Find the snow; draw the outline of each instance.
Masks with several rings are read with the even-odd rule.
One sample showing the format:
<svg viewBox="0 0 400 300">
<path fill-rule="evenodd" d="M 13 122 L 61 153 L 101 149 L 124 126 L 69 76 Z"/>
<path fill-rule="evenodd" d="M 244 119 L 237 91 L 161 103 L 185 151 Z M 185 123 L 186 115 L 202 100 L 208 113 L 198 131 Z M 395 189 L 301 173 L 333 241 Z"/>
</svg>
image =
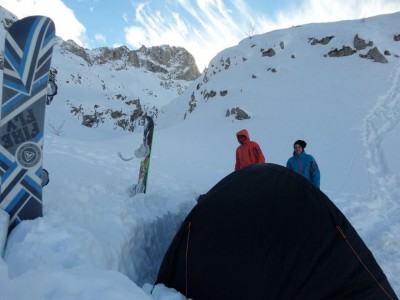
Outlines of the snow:
<svg viewBox="0 0 400 300">
<path fill-rule="evenodd" d="M 114 130 L 110 127 L 86 128 L 69 111 L 66 100 L 88 99 L 90 106 L 104 96 L 100 90 L 95 93 L 84 67 L 79 70 L 86 85 L 67 84 L 65 79 L 75 71 L 70 61 L 56 52 L 54 60 L 59 76 L 59 92 L 46 112 L 46 129 L 52 123 L 60 124 L 62 131 L 57 135 L 49 129 L 45 134 L 44 167 L 50 172 L 50 184 L 44 188 L 44 217 L 19 224 L 9 237 L 0 266 L 0 299 L 156 299 L 171 300 L 186 299 L 183 295 L 162 285 L 153 286 L 161 260 L 180 223 L 195 204 L 198 195 L 205 193 L 220 180 L 233 171 L 237 143 L 235 133 L 244 128 L 248 129 L 251 138 L 259 143 L 268 162 L 284 165 L 292 153 L 293 141 L 304 138 L 308 144 L 306 150 L 316 158 L 321 170 L 321 188 L 349 219 L 382 267 L 396 293 L 400 295 L 400 226 L 399 215 L 400 187 L 398 150 L 400 146 L 400 42 L 393 41 L 393 36 L 400 27 L 400 13 L 359 20 L 307 25 L 280 30 L 246 39 L 237 46 L 222 51 L 211 61 L 207 76 L 209 81 L 203 81 L 205 73 L 189 87 L 184 94 L 172 101 L 172 91 L 161 100 L 170 99 L 156 121 L 150 170 L 148 193 L 129 198 L 128 188 L 137 181 L 140 160 L 122 161 L 117 153 L 131 157 L 142 141 L 142 128 L 133 133 Z M 352 44 L 353 37 L 357 33 L 368 41 L 372 39 L 381 52 L 389 50 L 388 65 L 361 58 L 356 54 L 349 57 L 331 58 L 323 56 L 333 49 Z M 109 75 L 109 83 L 118 92 L 122 72 L 114 76 L 108 68 L 95 67 L 87 71 L 104 78 Z M 249 112 L 252 119 L 239 121 L 232 116 L 225 117 L 226 110 L 237 106 Z M 157 92 L 159 99 L 163 92 L 147 74 L 137 85 Z M 326 36 L 336 36 L 328 45 L 309 45 L 309 37 L 320 39 Z M 196 108 L 184 118 L 192 93 L 196 98 Z M 262 57 L 260 49 L 274 48 L 277 54 L 270 58 Z M 217 91 L 217 97 L 204 99 L 202 91 Z M 220 64 L 230 58 L 229 69 Z M 130 81 L 127 76 L 121 86 L 128 86 Z M 229 92 L 224 98 L 218 93 L 224 90 Z M 284 50 L 279 47 L 280 41 L 284 42 Z M 267 69 L 276 68 L 275 74 Z"/>
</svg>

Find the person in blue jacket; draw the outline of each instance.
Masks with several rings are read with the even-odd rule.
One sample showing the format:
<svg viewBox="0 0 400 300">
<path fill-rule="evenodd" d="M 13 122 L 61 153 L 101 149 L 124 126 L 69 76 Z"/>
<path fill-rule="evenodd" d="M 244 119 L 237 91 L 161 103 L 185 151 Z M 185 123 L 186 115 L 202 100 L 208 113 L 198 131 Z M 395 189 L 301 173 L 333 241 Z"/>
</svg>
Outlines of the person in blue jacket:
<svg viewBox="0 0 400 300">
<path fill-rule="evenodd" d="M 313 156 L 305 153 L 304 149 L 308 143 L 302 140 L 298 140 L 293 144 L 294 150 L 293 155 L 287 162 L 286 167 L 298 173 L 303 176 L 312 183 L 320 189 L 320 171 L 317 163 Z"/>
</svg>

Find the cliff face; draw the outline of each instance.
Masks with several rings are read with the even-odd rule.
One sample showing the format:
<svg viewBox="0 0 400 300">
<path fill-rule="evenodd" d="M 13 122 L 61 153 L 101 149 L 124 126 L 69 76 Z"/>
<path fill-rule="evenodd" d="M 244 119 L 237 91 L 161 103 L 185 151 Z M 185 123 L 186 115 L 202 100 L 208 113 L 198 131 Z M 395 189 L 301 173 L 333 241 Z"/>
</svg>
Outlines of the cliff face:
<svg viewBox="0 0 400 300">
<path fill-rule="evenodd" d="M 118 69 L 130 67 L 142 68 L 153 73 L 170 74 L 174 79 L 190 81 L 199 77 L 200 73 L 197 67 L 193 56 L 185 48 L 166 45 L 158 46 L 147 48 L 144 46 L 137 50 L 129 50 L 126 46 L 122 46 L 115 48 L 104 47 L 91 50 L 85 49 L 81 47 L 71 40 L 59 42 L 60 48 L 83 58 L 88 64 L 95 65 L 101 65 L 107 63 L 114 65 Z"/>
</svg>

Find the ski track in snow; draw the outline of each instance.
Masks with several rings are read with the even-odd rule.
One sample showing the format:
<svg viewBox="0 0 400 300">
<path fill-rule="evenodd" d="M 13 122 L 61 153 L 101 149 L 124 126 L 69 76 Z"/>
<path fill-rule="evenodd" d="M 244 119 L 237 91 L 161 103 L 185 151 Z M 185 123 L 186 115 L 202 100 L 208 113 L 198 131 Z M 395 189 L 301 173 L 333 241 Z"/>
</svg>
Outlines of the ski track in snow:
<svg viewBox="0 0 400 300">
<path fill-rule="evenodd" d="M 376 188 L 374 188 L 376 194 L 371 196 L 377 200 L 365 199 L 365 206 L 356 208 L 354 215 L 360 214 L 360 210 L 367 210 L 360 215 L 367 216 L 369 210 L 371 211 L 368 223 L 369 227 L 368 234 L 365 238 L 374 242 L 373 244 L 380 245 L 380 249 L 372 249 L 376 257 L 389 277 L 392 278 L 392 282 L 393 286 L 400 286 L 400 278 L 396 278 L 395 273 L 400 274 L 400 267 L 399 263 L 394 269 L 398 269 L 394 274 L 390 274 L 388 266 L 394 261 L 400 261 L 400 254 L 398 250 L 400 245 L 399 238 L 392 234 L 400 231 L 400 224 L 393 224 L 388 228 L 385 224 L 387 217 L 395 216 L 400 214 L 398 202 L 400 198 L 400 180 L 399 175 L 393 172 L 390 168 L 390 163 L 387 162 L 384 149 L 383 144 L 388 135 L 399 125 L 400 119 L 400 64 L 394 76 L 390 87 L 386 94 L 379 97 L 375 105 L 364 120 L 364 131 L 363 142 L 366 152 L 366 156 L 368 164 L 368 170 L 371 175 L 372 181 Z M 384 262 L 377 253 L 389 253 Z M 365 223 L 365 220 L 360 220 L 360 224 Z M 377 210 L 380 214 L 375 214 Z"/>
<path fill-rule="evenodd" d="M 368 165 L 368 171 L 373 175 L 377 177 L 376 184 L 381 198 L 383 193 L 386 200 L 395 203 L 399 195 L 397 188 L 400 182 L 399 176 L 391 171 L 385 157 L 385 151 L 382 146 L 386 136 L 399 124 L 400 118 L 400 86 L 399 82 L 400 74 L 400 65 L 393 79 L 392 85 L 386 94 L 380 97 L 372 110 L 366 117 L 364 121 L 364 143 Z"/>
<path fill-rule="evenodd" d="M 387 201 L 395 202 L 395 199 L 399 197 L 398 188 L 400 181 L 398 175 L 393 173 L 390 169 L 385 157 L 385 152 L 382 146 L 386 136 L 397 126 L 400 120 L 400 88 L 399 84 L 400 72 L 400 65 L 396 73 L 391 87 L 386 94 L 380 97 L 371 112 L 366 117 L 364 121 L 364 144 L 369 167 L 368 171 L 377 178 L 376 184 L 381 198 L 383 193 Z"/>
</svg>

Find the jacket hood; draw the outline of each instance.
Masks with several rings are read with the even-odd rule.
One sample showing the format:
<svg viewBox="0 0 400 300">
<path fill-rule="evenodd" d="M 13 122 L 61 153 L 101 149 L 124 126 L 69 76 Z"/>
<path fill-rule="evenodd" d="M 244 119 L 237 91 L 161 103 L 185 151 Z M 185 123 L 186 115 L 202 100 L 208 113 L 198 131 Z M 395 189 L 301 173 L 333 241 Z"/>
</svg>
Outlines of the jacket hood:
<svg viewBox="0 0 400 300">
<path fill-rule="evenodd" d="M 239 136 L 244 136 L 246 137 L 246 141 L 250 141 L 250 139 L 248 131 L 245 129 L 244 129 L 240 130 L 240 131 L 236 133 L 237 138 L 237 140 Z"/>
</svg>

